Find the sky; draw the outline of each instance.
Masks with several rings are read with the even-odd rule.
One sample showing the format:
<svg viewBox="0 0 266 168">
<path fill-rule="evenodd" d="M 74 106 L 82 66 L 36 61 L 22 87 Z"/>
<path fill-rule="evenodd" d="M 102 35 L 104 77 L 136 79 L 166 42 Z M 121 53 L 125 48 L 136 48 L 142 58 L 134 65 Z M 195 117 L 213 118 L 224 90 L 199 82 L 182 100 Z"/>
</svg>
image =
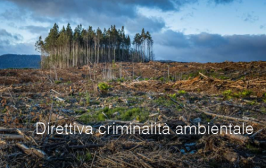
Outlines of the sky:
<svg viewBox="0 0 266 168">
<path fill-rule="evenodd" d="M 154 41 L 153 51 L 157 60 L 170 60 L 186 62 L 199 62 L 248 61 L 266 61 L 266 0 L 96 0 L 44 0 L 40 1 L 34 0 L 0 0 L 0 55 L 5 54 L 39 54 L 35 49 L 34 45 L 39 36 L 46 37 L 55 22 L 61 27 L 70 23 L 73 30 L 78 24 L 82 24 L 85 29 L 92 25 L 95 30 L 97 27 L 104 28 L 109 28 L 112 24 L 118 27 L 125 26 L 126 33 L 133 37 L 135 33 L 140 32 L 143 27 L 150 32 Z"/>
</svg>

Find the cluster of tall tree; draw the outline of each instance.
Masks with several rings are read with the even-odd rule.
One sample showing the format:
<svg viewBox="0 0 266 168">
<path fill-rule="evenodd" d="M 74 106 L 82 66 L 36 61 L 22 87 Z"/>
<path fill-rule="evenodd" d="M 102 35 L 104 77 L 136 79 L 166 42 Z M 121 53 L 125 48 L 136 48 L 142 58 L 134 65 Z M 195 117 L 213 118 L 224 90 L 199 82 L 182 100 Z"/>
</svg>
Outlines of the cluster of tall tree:
<svg viewBox="0 0 266 168">
<path fill-rule="evenodd" d="M 50 31 L 47 37 L 43 40 L 41 35 L 35 45 L 37 50 L 41 52 L 42 58 L 41 64 L 42 68 L 48 68 L 52 66 L 59 68 L 64 68 L 80 66 L 93 63 L 105 62 L 120 61 L 148 61 L 153 59 L 153 54 L 152 49 L 153 41 L 151 36 L 149 32 L 145 32 L 143 28 L 141 34 L 137 33 L 134 38 L 133 44 L 135 47 L 131 49 L 131 40 L 129 35 L 125 35 L 124 27 L 118 30 L 115 26 L 111 26 L 111 28 L 105 29 L 105 27 L 103 31 L 99 28 L 95 31 L 90 25 L 88 29 L 84 29 L 82 25 L 78 25 L 73 31 L 70 24 L 63 28 L 59 31 L 59 26 L 55 23 L 53 27 Z"/>
</svg>

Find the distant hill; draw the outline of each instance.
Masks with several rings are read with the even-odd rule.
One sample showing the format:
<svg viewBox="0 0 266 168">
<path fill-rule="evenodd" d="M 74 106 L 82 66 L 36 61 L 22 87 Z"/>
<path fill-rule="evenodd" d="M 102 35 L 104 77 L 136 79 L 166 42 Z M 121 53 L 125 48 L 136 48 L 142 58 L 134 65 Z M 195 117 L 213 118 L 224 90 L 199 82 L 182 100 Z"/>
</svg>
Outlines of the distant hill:
<svg viewBox="0 0 266 168">
<path fill-rule="evenodd" d="M 41 59 L 40 55 L 24 55 L 10 54 L 6 54 L 1 56 L 0 57 L 0 69 L 15 68 L 19 68 L 17 69 L 24 68 L 32 68 L 36 69 L 40 68 L 40 63 Z"/>
</svg>

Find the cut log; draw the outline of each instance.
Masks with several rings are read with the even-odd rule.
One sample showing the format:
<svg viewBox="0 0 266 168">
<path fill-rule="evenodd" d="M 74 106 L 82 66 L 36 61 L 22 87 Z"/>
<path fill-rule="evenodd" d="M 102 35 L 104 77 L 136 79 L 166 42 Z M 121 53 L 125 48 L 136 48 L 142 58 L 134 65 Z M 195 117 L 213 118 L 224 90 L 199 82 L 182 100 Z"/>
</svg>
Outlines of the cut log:
<svg viewBox="0 0 266 168">
<path fill-rule="evenodd" d="M 24 137 L 20 135 L 10 134 L 0 134 L 0 139 L 5 140 L 24 140 Z"/>
<path fill-rule="evenodd" d="M 17 131 L 17 129 L 12 128 L 8 128 L 0 127 L 0 132 L 4 132 L 13 133 Z"/>
</svg>

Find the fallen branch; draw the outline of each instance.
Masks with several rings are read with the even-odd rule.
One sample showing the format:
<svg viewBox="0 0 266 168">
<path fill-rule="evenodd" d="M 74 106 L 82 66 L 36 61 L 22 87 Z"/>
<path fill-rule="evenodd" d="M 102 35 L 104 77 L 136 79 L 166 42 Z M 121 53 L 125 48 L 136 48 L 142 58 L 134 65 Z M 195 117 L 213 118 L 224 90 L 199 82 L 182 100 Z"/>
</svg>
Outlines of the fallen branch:
<svg viewBox="0 0 266 168">
<path fill-rule="evenodd" d="M 57 94 L 61 95 L 62 94 L 52 89 L 49 91 L 51 91 Z"/>
<path fill-rule="evenodd" d="M 150 162 L 152 163 L 155 162 L 146 156 L 142 154 L 138 153 L 136 154 L 145 160 Z"/>
<path fill-rule="evenodd" d="M 21 130 L 17 129 L 18 134 L 19 134 L 25 138 L 27 140 L 34 143 L 34 144 L 38 146 L 38 145 L 35 140 L 31 137 L 28 136 L 24 134 Z"/>
<path fill-rule="evenodd" d="M 65 102 L 65 100 L 61 98 L 60 98 L 57 96 L 55 96 L 55 100 L 56 99 L 61 102 Z"/>
<path fill-rule="evenodd" d="M 264 128 L 263 128 L 259 130 L 249 137 L 252 138 L 253 138 L 258 134 L 263 131 Z"/>
<path fill-rule="evenodd" d="M 16 144 L 22 151 L 28 155 L 33 155 L 33 154 L 41 158 L 45 158 L 47 157 L 46 153 L 38 149 L 33 148 L 29 148 L 23 144 L 19 143 L 16 143 Z"/>
<path fill-rule="evenodd" d="M 8 134 L 0 134 L 0 138 L 3 140 L 24 140 L 24 137 L 20 135 Z"/>
<path fill-rule="evenodd" d="M 17 129 L 12 128 L 8 128 L 0 127 L 0 132 L 7 132 L 12 133 L 17 131 Z"/>
<path fill-rule="evenodd" d="M 199 75 L 206 79 L 208 79 L 210 78 L 205 75 L 199 72 Z"/>
<path fill-rule="evenodd" d="M 21 134 L 19 135 L 24 136 L 22 137 L 29 141 L 31 141 L 31 139 L 21 131 L 18 129 L 15 130 L 19 133 L 17 134 Z"/>
<path fill-rule="evenodd" d="M 228 134 L 228 132 L 224 129 L 222 129 L 222 134 L 221 135 L 225 136 L 225 137 L 239 141 L 243 143 L 246 143 L 250 141 L 250 138 L 247 136 L 242 135 L 238 134 Z"/>
<path fill-rule="evenodd" d="M 102 144 L 89 144 L 87 145 L 76 145 L 68 146 L 69 148 L 76 149 L 80 149 L 91 148 L 96 148 L 105 146 Z"/>
<path fill-rule="evenodd" d="M 223 115 L 213 113 L 204 111 L 200 109 L 197 110 L 207 115 L 209 115 L 213 117 L 217 117 L 220 118 L 233 120 L 237 121 L 248 122 L 259 125 L 266 126 L 266 124 L 264 123 L 263 123 L 256 121 L 251 120 L 247 118 L 240 118 L 234 117 Z"/>
<path fill-rule="evenodd" d="M 131 124 L 144 125 L 143 123 L 136 122 L 132 121 L 128 121 L 114 120 L 106 120 L 103 122 L 108 123 L 113 123 L 126 124 Z"/>
</svg>

